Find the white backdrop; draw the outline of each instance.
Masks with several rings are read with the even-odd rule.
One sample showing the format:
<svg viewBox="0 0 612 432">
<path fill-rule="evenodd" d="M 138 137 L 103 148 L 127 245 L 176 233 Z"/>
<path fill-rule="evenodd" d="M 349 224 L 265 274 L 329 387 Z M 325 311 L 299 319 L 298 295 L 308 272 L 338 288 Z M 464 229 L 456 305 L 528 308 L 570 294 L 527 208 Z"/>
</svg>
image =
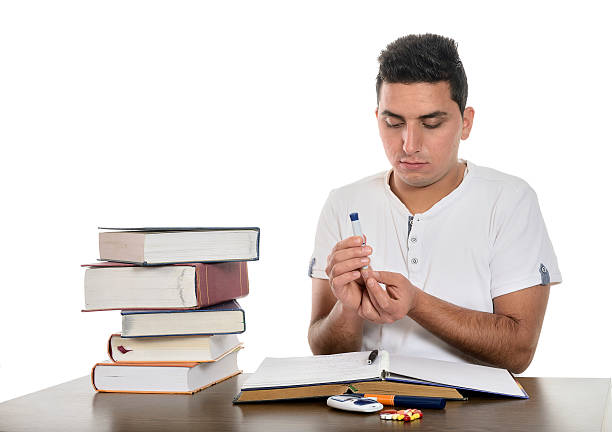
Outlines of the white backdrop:
<svg viewBox="0 0 612 432">
<path fill-rule="evenodd" d="M 326 5 L 309 2 L 16 1 L 0 3 L 0 116 L 2 211 L 0 294 L 0 401 L 88 374 L 93 363 L 104 359 L 107 336 L 120 328 L 119 312 L 81 313 L 83 271 L 78 265 L 97 259 L 97 226 L 261 226 L 261 260 L 250 264 L 251 295 L 241 302 L 246 311 L 247 330 L 239 360 L 244 371 L 253 371 L 265 356 L 309 355 L 306 336 L 310 312 L 310 282 L 307 271 L 318 215 L 329 190 L 388 168 L 374 120 L 376 58 L 387 43 L 404 34 L 434 32 L 457 39 L 470 84 L 468 104 L 477 110 L 471 138 L 461 144 L 460 157 L 525 178 L 536 190 L 565 282 L 553 288 L 536 358 L 524 375 L 606 377 L 611 375 L 609 248 L 611 233 L 609 195 L 612 148 L 610 137 L 610 26 L 596 2 L 567 5 L 511 2 L 504 7 L 436 2 L 336 2 Z"/>
</svg>

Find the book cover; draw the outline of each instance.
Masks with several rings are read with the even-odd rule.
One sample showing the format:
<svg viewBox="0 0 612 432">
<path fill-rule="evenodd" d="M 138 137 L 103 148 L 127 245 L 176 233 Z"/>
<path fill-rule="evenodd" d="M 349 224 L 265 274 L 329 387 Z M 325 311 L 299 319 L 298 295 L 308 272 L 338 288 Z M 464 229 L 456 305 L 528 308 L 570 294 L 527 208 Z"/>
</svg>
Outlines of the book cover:
<svg viewBox="0 0 612 432">
<path fill-rule="evenodd" d="M 118 262 L 123 262 L 147 266 L 163 265 L 174 263 L 201 262 L 219 262 L 250 261 L 259 260 L 260 227 L 127 227 L 123 228 L 109 227 L 99 227 L 100 230 L 107 230 L 99 233 L 100 260 Z"/>
<path fill-rule="evenodd" d="M 467 400 L 456 389 L 445 387 L 385 381 L 358 381 L 350 383 L 325 384 L 278 388 L 246 390 L 241 391 L 232 401 L 236 404 L 257 402 L 304 399 L 322 398 L 349 392 L 358 393 L 383 394 L 422 397 L 430 397 L 443 398 L 447 400 Z"/>
<path fill-rule="evenodd" d="M 94 390 L 101 392 L 124 393 L 151 393 L 192 394 L 202 390 L 241 373 L 237 365 L 237 353 L 243 347 L 241 345 L 208 363 L 196 362 L 110 362 L 96 363 L 93 367 L 91 373 L 91 380 Z"/>
<path fill-rule="evenodd" d="M 236 300 L 226 302 L 198 309 L 145 310 L 125 310 L 121 311 L 122 319 L 122 337 L 149 337 L 195 335 L 217 335 L 242 333 L 246 330 L 245 313 Z"/>
<path fill-rule="evenodd" d="M 187 309 L 197 309 L 221 303 L 246 296 L 249 292 L 249 284 L 247 262 L 239 262 L 207 263 L 192 263 L 170 264 L 174 266 L 190 266 L 195 268 L 195 287 L 196 303 L 190 306 L 181 307 L 177 305 L 176 308 Z M 90 308 L 86 307 L 83 311 L 121 310 L 167 310 L 168 306 L 150 307 L 138 307 L 138 300 L 133 300 L 134 304 L 123 304 L 110 307 L 96 307 Z M 125 267 L 140 267 L 134 264 L 111 262 L 102 262 L 91 264 L 86 264 L 82 267 L 97 269 Z M 128 292 L 119 286 L 115 295 L 120 297 L 122 292 Z M 113 296 L 112 302 L 119 301 Z M 155 271 L 153 266 L 150 271 Z"/>
<path fill-rule="evenodd" d="M 211 362 L 215 361 L 224 354 L 235 349 L 241 345 L 236 334 L 202 336 L 200 335 L 124 338 L 119 334 L 112 334 L 109 338 L 107 346 L 109 358 L 114 362 L 125 363 L 157 362 L 172 361 L 197 362 Z"/>
<path fill-rule="evenodd" d="M 525 399 L 530 398 L 507 370 L 473 364 L 452 362 L 394 354 L 381 350 L 373 363 L 368 363 L 370 351 L 304 357 L 282 358 L 265 358 L 255 373 L 246 380 L 241 389 L 243 391 L 278 389 L 327 384 L 342 384 L 365 381 L 386 381 L 451 388 L 459 390 L 467 390 Z"/>
</svg>

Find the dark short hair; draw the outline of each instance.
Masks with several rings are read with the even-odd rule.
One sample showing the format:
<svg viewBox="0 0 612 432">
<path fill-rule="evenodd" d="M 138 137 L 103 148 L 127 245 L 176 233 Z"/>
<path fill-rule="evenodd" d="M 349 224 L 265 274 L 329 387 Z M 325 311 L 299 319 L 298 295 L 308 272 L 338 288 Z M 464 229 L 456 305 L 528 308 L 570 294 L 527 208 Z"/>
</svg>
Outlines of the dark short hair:
<svg viewBox="0 0 612 432">
<path fill-rule="evenodd" d="M 462 116 L 466 105 L 468 90 L 467 78 L 457 50 L 457 44 L 453 39 L 434 34 L 424 34 L 422 35 L 407 35 L 392 42 L 383 50 L 378 58 L 379 65 L 379 72 L 376 79 L 377 105 L 379 100 L 381 87 L 383 82 L 392 83 L 402 83 L 407 84 L 419 82 L 434 83 L 446 80 L 450 86 L 451 99 L 457 102 Z"/>
</svg>

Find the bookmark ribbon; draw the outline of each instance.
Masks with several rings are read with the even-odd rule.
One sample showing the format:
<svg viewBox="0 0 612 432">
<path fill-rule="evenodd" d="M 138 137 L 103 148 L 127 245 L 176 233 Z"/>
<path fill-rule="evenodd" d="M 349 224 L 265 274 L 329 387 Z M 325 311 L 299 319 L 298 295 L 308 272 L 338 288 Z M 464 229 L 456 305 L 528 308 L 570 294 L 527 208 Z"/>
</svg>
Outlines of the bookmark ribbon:
<svg viewBox="0 0 612 432">
<path fill-rule="evenodd" d="M 118 351 L 123 354 L 127 354 L 125 353 L 129 352 L 134 350 L 127 349 L 123 346 L 121 345 L 117 347 Z"/>
</svg>

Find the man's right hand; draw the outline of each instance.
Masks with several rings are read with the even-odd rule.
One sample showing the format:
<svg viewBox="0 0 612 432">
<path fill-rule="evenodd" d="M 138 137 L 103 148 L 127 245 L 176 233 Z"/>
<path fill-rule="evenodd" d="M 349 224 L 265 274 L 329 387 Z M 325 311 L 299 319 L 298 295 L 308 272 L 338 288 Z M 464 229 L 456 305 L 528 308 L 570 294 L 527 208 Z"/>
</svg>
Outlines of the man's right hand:
<svg viewBox="0 0 612 432">
<path fill-rule="evenodd" d="M 342 304 L 346 308 L 354 312 L 356 312 L 360 306 L 365 285 L 364 281 L 361 275 L 361 268 L 369 265 L 370 261 L 368 257 L 372 252 L 371 246 L 362 246 L 362 238 L 358 236 L 352 236 L 337 243 L 332 250 L 331 254 L 327 258 L 327 266 L 325 271 L 329 279 L 332 291 L 335 296 Z M 365 234 L 363 241 L 366 241 Z"/>
</svg>

